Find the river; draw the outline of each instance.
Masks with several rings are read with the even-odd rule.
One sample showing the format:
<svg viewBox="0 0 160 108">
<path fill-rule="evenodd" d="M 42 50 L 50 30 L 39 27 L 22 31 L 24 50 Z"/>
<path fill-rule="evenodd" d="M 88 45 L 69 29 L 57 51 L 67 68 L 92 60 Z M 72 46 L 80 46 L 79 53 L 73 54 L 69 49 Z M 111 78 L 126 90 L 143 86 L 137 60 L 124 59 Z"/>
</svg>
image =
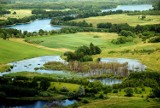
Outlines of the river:
<svg viewBox="0 0 160 108">
<path fill-rule="evenodd" d="M 141 5 L 119 5 L 115 8 L 109 9 L 103 9 L 102 12 L 115 11 L 119 10 L 128 11 L 143 11 L 153 9 L 152 5 L 150 4 L 143 4 Z"/>
<path fill-rule="evenodd" d="M 5 27 L 7 28 L 11 28 L 16 29 L 23 31 L 34 32 L 40 31 L 38 30 L 42 29 L 46 31 L 57 30 L 59 30 L 63 27 L 59 26 L 55 26 L 50 24 L 51 19 L 38 19 L 29 23 L 21 24 L 19 24 Z"/>
</svg>

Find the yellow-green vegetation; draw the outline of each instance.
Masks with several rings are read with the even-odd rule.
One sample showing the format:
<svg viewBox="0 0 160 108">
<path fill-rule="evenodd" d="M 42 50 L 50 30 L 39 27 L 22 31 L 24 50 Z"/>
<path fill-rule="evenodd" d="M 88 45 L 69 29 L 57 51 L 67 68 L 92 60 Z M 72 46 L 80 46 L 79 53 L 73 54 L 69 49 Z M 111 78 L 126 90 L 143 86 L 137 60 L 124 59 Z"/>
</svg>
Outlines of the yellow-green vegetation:
<svg viewBox="0 0 160 108">
<path fill-rule="evenodd" d="M 92 100 L 88 99 L 90 103 L 80 106 L 80 108 L 142 108 L 159 107 L 160 105 L 160 103 L 159 102 L 154 100 L 155 99 L 148 99 L 148 100 L 146 99 L 148 94 L 150 93 L 151 89 L 152 88 L 146 87 L 145 86 L 144 91 L 141 90 L 143 89 L 138 87 L 136 88 L 132 88 L 134 92 L 133 96 L 132 97 L 128 97 L 124 96 L 125 94 L 124 89 L 118 90 L 118 93 L 111 93 L 107 94 L 108 98 L 109 99 L 104 99 Z M 141 91 L 141 93 L 137 93 L 136 95 L 135 90 Z"/>
<path fill-rule="evenodd" d="M 148 101 L 143 98 L 137 97 L 126 97 L 122 96 L 124 97 L 118 96 L 111 96 L 110 98 L 105 100 L 106 99 L 100 100 L 95 100 L 88 104 L 84 105 L 78 108 L 147 108 L 154 107 L 158 107 L 158 105 L 160 106 L 158 102 L 151 100 L 149 101 L 151 102 L 146 102 Z"/>
<path fill-rule="evenodd" d="M 45 73 L 47 74 L 43 73 L 43 74 L 36 72 L 19 72 L 15 73 L 12 73 L 4 75 L 5 76 L 15 77 L 16 76 L 23 76 L 31 78 L 37 77 L 41 77 L 54 78 L 66 78 L 64 77 L 70 78 L 74 78 L 72 77 L 76 78 L 80 78 L 80 76 L 73 73 L 67 74 L 60 74 L 56 73 L 58 74 L 54 73 L 53 74 L 49 74 Z"/>
<path fill-rule="evenodd" d="M 27 43 L 28 42 L 42 45 L 46 47 L 55 48 L 63 48 L 70 49 L 72 50 L 77 48 L 78 47 L 83 45 L 87 45 L 88 46 L 91 42 L 95 45 L 101 47 L 102 49 L 106 48 L 109 49 L 113 48 L 117 48 L 120 46 L 116 45 L 112 44 L 111 41 L 113 39 L 114 39 L 118 38 L 118 34 L 114 33 L 106 33 L 90 32 L 81 32 L 83 33 L 67 34 L 62 34 L 58 35 L 58 34 L 50 36 L 31 37 L 27 38 L 26 39 Z M 133 43 L 135 42 L 130 42 L 131 43 L 122 44 L 121 46 L 126 46 L 135 44 Z"/>
<path fill-rule="evenodd" d="M 57 51 L 53 51 L 36 47 L 32 45 L 26 44 L 20 43 L 22 42 L 17 42 L 9 40 L 6 40 L 0 39 L 0 63 L 6 63 L 14 61 L 16 61 L 28 58 L 37 57 L 37 56 L 50 55 L 61 54 Z"/>
<path fill-rule="evenodd" d="M 63 87 L 70 91 L 77 91 L 80 85 L 76 84 L 67 83 L 57 82 L 52 82 L 50 87 L 48 88 L 50 89 L 54 88 L 55 86 L 56 90 L 61 90 Z"/>
<path fill-rule="evenodd" d="M 92 23 L 95 28 L 97 24 L 100 23 L 105 23 L 109 22 L 114 24 L 127 23 L 132 26 L 135 26 L 139 24 L 140 25 L 144 25 L 159 24 L 160 22 L 160 15 L 153 15 L 155 16 L 151 15 L 146 15 L 146 18 L 143 20 L 138 17 L 141 17 L 141 15 L 133 15 L 121 14 L 117 14 L 115 15 L 111 15 L 103 16 L 93 17 L 81 19 L 73 20 L 75 21 L 79 21 L 77 22 L 85 20 L 86 22 L 91 23 Z"/>
<path fill-rule="evenodd" d="M 0 65 L 0 72 L 4 72 L 9 70 L 10 68 L 10 66 L 9 65 L 1 64 Z"/>
<path fill-rule="evenodd" d="M 123 47 L 112 50 L 112 49 L 103 50 L 103 52 L 99 55 L 93 56 L 96 58 L 106 57 L 109 58 L 109 57 L 116 58 L 128 58 L 137 59 L 139 60 L 148 67 L 148 68 L 153 70 L 156 71 L 160 72 L 160 66 L 159 68 L 160 58 L 160 54 L 159 50 L 156 51 L 152 53 L 135 53 L 137 52 L 133 53 L 120 53 L 120 51 L 133 50 L 133 52 L 135 48 L 135 50 L 148 49 L 160 49 L 160 43 L 140 43 L 135 45 Z M 108 53 L 111 51 L 115 51 L 115 53 Z"/>
<path fill-rule="evenodd" d="M 27 9 L 23 9 L 15 10 L 10 9 L 9 11 L 11 11 L 11 14 L 4 15 L 0 16 L 0 19 L 5 19 L 6 20 L 8 18 L 21 18 L 25 17 L 30 16 L 32 15 L 31 10 Z M 16 14 L 12 14 L 15 12 L 16 12 Z"/>
</svg>

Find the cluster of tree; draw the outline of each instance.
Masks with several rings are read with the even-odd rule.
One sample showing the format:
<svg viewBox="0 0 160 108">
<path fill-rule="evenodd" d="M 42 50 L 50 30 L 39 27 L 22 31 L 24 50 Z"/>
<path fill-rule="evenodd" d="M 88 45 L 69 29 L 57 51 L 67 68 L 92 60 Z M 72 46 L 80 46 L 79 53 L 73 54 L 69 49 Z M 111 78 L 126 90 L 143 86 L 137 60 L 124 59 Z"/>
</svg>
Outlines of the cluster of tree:
<svg viewBox="0 0 160 108">
<path fill-rule="evenodd" d="M 145 11 L 139 11 L 129 12 L 126 14 L 131 15 L 159 15 L 160 14 L 160 10 L 149 10 Z"/>
<path fill-rule="evenodd" d="M 7 29 L 0 29 L 0 38 L 3 38 L 5 40 L 11 38 L 23 38 L 33 36 L 39 36 L 53 34 L 53 32 L 58 34 L 62 32 L 56 31 L 49 31 L 51 32 L 45 31 L 41 29 L 37 32 L 33 32 L 23 31 L 23 32 L 20 30 L 9 28 Z M 27 39 L 24 41 L 28 42 L 30 41 L 27 41 Z"/>
<path fill-rule="evenodd" d="M 152 43 L 156 43 L 160 42 L 160 36 L 155 36 L 157 37 L 154 37 L 150 39 L 149 40 L 148 42 Z"/>
<path fill-rule="evenodd" d="M 67 20 L 71 20 L 75 18 L 72 17 L 66 17 L 62 19 L 52 19 L 51 22 L 52 25 L 63 25 L 72 26 L 85 27 L 92 27 L 92 24 L 90 23 L 88 23 L 84 20 L 79 22 L 71 21 L 64 21 Z"/>
<path fill-rule="evenodd" d="M 4 10 L 0 9 L 0 15 L 6 14 L 10 14 L 11 12 L 7 10 Z"/>
<path fill-rule="evenodd" d="M 111 42 L 111 43 L 116 44 L 124 44 L 128 42 L 133 42 L 133 37 L 129 36 L 130 37 L 120 37 L 116 39 L 113 39 Z"/>
<path fill-rule="evenodd" d="M 160 31 L 159 32 L 160 28 L 160 24 L 150 25 L 140 26 L 142 25 L 137 25 L 136 27 L 132 27 L 127 24 L 128 23 L 123 24 L 119 24 L 103 23 L 99 23 L 98 25 L 97 23 L 97 28 L 101 28 L 108 29 L 109 32 L 117 32 L 120 36 L 124 36 L 126 37 L 121 37 L 117 39 L 112 40 L 112 43 L 117 44 L 122 44 L 124 43 L 133 41 L 133 38 L 131 38 L 135 36 L 135 34 L 139 35 L 140 39 L 141 37 L 143 41 L 145 41 L 150 38 L 151 38 L 150 41 L 151 42 L 159 42 L 159 38 L 156 36 L 159 35 Z"/>
<path fill-rule="evenodd" d="M 68 96 L 68 97 L 77 99 L 79 97 L 84 97 L 88 96 L 92 97 L 96 94 L 100 92 L 102 92 L 106 94 L 111 92 L 112 90 L 112 88 L 110 86 L 102 85 L 102 83 L 98 82 L 89 82 L 88 80 L 84 79 L 78 79 L 70 78 L 72 79 L 64 78 L 60 78 L 60 79 L 48 77 L 37 77 L 31 78 L 19 76 L 12 77 L 2 76 L 4 77 L 0 77 L 0 98 L 2 99 L 8 97 L 29 97 L 40 96 L 44 96 L 42 91 L 46 91 L 47 93 L 52 92 L 62 94 Z M 77 91 L 69 91 L 65 86 L 63 87 L 59 90 L 55 87 L 54 86 L 49 88 L 51 82 L 63 82 L 68 83 L 79 84 L 81 85 Z"/>
<path fill-rule="evenodd" d="M 0 29 L 0 38 L 3 38 L 5 40 L 11 38 L 9 37 L 14 37 L 18 38 L 22 36 L 22 34 L 20 30 L 14 29 Z"/>
<path fill-rule="evenodd" d="M 101 49 L 97 46 L 93 46 L 95 45 L 93 44 L 91 42 L 89 47 L 84 45 L 84 46 L 79 47 L 76 51 L 75 49 L 75 52 L 65 52 L 64 55 L 65 56 L 67 57 L 67 61 L 82 61 L 80 62 L 92 61 L 93 60 L 91 56 L 92 55 L 100 54 L 101 53 Z"/>
<path fill-rule="evenodd" d="M 160 73 L 156 72 L 132 72 L 122 83 L 123 84 L 115 84 L 113 85 L 113 89 L 116 89 L 114 90 L 125 88 L 125 90 L 124 90 L 126 94 L 124 95 L 127 96 L 132 96 L 133 94 L 134 93 L 139 94 L 143 92 L 141 91 L 145 91 L 145 88 L 143 87 L 151 87 L 152 89 L 151 93 L 147 96 L 150 98 L 154 98 L 156 97 L 160 98 Z M 139 90 L 136 88 L 139 87 L 143 89 Z M 133 89 L 134 88 L 136 89 Z"/>
<path fill-rule="evenodd" d="M 125 32 L 130 31 L 134 31 L 134 27 L 132 27 L 126 23 L 118 24 L 104 23 L 99 23 L 101 24 L 97 24 L 97 28 L 102 28 L 109 29 L 109 32 L 115 32 L 119 33 L 123 30 L 127 31 Z"/>
<path fill-rule="evenodd" d="M 38 15 L 42 15 L 46 17 L 47 18 L 48 17 L 49 18 L 63 16 L 68 16 L 76 13 L 76 11 L 75 10 L 61 11 L 54 11 L 56 10 L 52 11 L 48 11 L 41 9 L 34 9 L 33 11 L 32 9 L 32 14 Z"/>
<path fill-rule="evenodd" d="M 80 27 L 82 28 L 78 27 L 65 27 L 61 29 L 60 32 L 63 33 L 71 33 L 84 32 L 108 32 L 108 30 L 107 29 L 103 29 L 90 27 Z"/>
<path fill-rule="evenodd" d="M 16 24 L 21 23 L 26 23 L 37 19 L 38 18 L 45 18 L 41 16 L 32 15 L 32 16 L 21 18 L 20 19 L 14 18 L 7 18 L 7 20 L 0 20 L 0 26 L 4 26 Z"/>
<path fill-rule="evenodd" d="M 44 90 L 43 88 L 47 87 L 45 86 L 49 87 L 46 82 L 48 81 L 43 82 L 41 81 L 39 85 L 38 82 L 38 81 L 34 79 L 30 79 L 26 77 L 17 77 L 13 78 L 9 77 L 0 77 L 0 92 L 5 94 L 6 97 L 27 97 L 34 96 L 39 94 L 39 90 Z"/>
<path fill-rule="evenodd" d="M 153 88 L 156 87 L 160 86 L 160 73 L 156 72 L 131 72 L 127 79 L 122 82 L 122 84 L 117 84 L 112 87 L 115 88 L 119 88 L 134 87 L 140 87 L 145 86 Z"/>
</svg>

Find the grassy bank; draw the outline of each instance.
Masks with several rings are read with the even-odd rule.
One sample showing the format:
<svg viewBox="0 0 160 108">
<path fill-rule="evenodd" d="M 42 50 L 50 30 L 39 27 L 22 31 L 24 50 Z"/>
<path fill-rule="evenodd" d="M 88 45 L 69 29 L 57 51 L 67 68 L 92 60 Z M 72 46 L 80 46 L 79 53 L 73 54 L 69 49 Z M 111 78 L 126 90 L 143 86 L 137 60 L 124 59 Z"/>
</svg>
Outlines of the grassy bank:
<svg viewBox="0 0 160 108">
<path fill-rule="evenodd" d="M 38 57 L 36 56 L 52 55 L 56 55 L 61 54 L 57 51 L 53 51 L 45 49 L 40 48 L 27 44 L 25 44 L 23 43 L 10 40 L 6 40 L 0 39 L 0 63 L 5 63 L 21 60 L 29 58 Z"/>
<path fill-rule="evenodd" d="M 73 20 L 76 21 L 82 21 L 84 20 L 89 23 L 92 23 L 95 28 L 97 24 L 100 23 L 105 23 L 109 22 L 114 24 L 127 23 L 132 26 L 135 26 L 139 24 L 140 25 L 148 25 L 155 24 L 159 24 L 160 20 L 160 15 L 154 16 L 150 15 L 146 15 L 146 19 L 142 20 L 137 17 L 140 17 L 140 15 L 133 15 L 121 14 L 117 14 L 115 15 L 111 15 L 103 16 L 93 17 L 81 19 Z"/>
</svg>

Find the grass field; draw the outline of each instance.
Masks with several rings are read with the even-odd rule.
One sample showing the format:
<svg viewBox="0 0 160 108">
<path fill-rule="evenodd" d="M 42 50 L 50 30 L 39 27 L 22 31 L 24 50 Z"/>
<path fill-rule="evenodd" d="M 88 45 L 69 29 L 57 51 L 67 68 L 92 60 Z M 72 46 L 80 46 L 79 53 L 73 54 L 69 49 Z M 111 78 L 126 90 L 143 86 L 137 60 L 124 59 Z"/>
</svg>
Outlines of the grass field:
<svg viewBox="0 0 160 108">
<path fill-rule="evenodd" d="M 80 46 L 85 45 L 87 45 L 88 46 L 91 42 L 96 45 L 97 45 L 103 49 L 107 48 L 108 49 L 121 47 L 117 45 L 112 44 L 111 41 L 111 40 L 116 38 L 119 36 L 115 33 L 105 33 L 89 32 L 82 32 L 84 33 L 67 34 L 56 35 L 41 37 L 43 36 L 39 37 L 32 37 L 26 38 L 26 40 L 32 43 L 37 43 L 46 47 L 55 48 L 60 48 L 71 49 L 71 50 L 75 49 Z M 127 43 L 120 46 L 122 46 L 134 45 L 133 44 L 135 43 L 131 42 L 133 43 Z"/>
<path fill-rule="evenodd" d="M 105 23 L 109 22 L 114 24 L 127 23 L 132 26 L 135 26 L 139 24 L 140 25 L 156 24 L 159 24 L 160 22 L 160 15 L 154 16 L 148 15 L 147 14 L 146 19 L 142 20 L 138 18 L 140 15 L 132 15 L 132 16 L 125 14 L 119 14 L 115 15 L 111 15 L 103 16 L 93 17 L 81 19 L 73 20 L 76 21 L 82 21 L 84 20 L 88 22 L 88 23 L 92 23 L 95 28 L 97 24 L 100 23 Z"/>
<path fill-rule="evenodd" d="M 153 99 L 146 100 L 148 94 L 150 93 L 151 89 L 152 88 L 146 87 L 145 86 L 145 91 L 141 91 L 143 92 L 139 94 L 134 93 L 132 97 L 128 97 L 124 96 L 125 94 L 124 89 L 120 89 L 122 90 L 117 92 L 119 93 L 108 93 L 107 95 L 109 98 L 108 99 L 90 100 L 90 103 L 85 105 L 83 105 L 79 108 L 156 108 L 154 107 L 158 108 L 160 105 L 160 103 L 156 101 Z M 142 88 L 138 88 L 137 86 L 137 90 L 142 90 Z M 133 90 L 135 89 L 133 88 L 132 88 Z"/>
<path fill-rule="evenodd" d="M 67 83 L 57 82 L 52 82 L 50 87 L 48 88 L 50 89 L 55 87 L 57 89 L 55 90 L 60 90 L 64 87 L 68 89 L 70 91 L 77 91 L 80 85 L 76 84 Z"/>
<path fill-rule="evenodd" d="M 148 102 L 143 98 L 136 97 L 132 97 L 116 96 L 112 96 L 108 99 L 104 100 L 97 100 L 83 106 L 79 107 L 80 108 L 156 108 L 160 107 L 160 104 L 159 103 L 152 100 L 149 102 Z"/>
<path fill-rule="evenodd" d="M 47 55 L 57 55 L 61 53 L 57 51 L 53 51 L 49 50 L 36 47 L 35 47 L 31 45 L 25 44 L 18 42 L 17 42 L 10 40 L 6 40 L 0 39 L 0 64 L 6 63 L 10 62 L 24 59 L 29 58 L 40 56 Z"/>
<path fill-rule="evenodd" d="M 21 18 L 25 17 L 30 16 L 32 15 L 31 10 L 27 9 L 14 10 L 10 9 L 12 10 L 8 10 L 11 11 L 11 14 L 0 16 L 0 19 L 6 19 L 10 17 L 11 18 Z M 16 12 L 16 14 L 13 14 L 13 12 Z"/>
</svg>

